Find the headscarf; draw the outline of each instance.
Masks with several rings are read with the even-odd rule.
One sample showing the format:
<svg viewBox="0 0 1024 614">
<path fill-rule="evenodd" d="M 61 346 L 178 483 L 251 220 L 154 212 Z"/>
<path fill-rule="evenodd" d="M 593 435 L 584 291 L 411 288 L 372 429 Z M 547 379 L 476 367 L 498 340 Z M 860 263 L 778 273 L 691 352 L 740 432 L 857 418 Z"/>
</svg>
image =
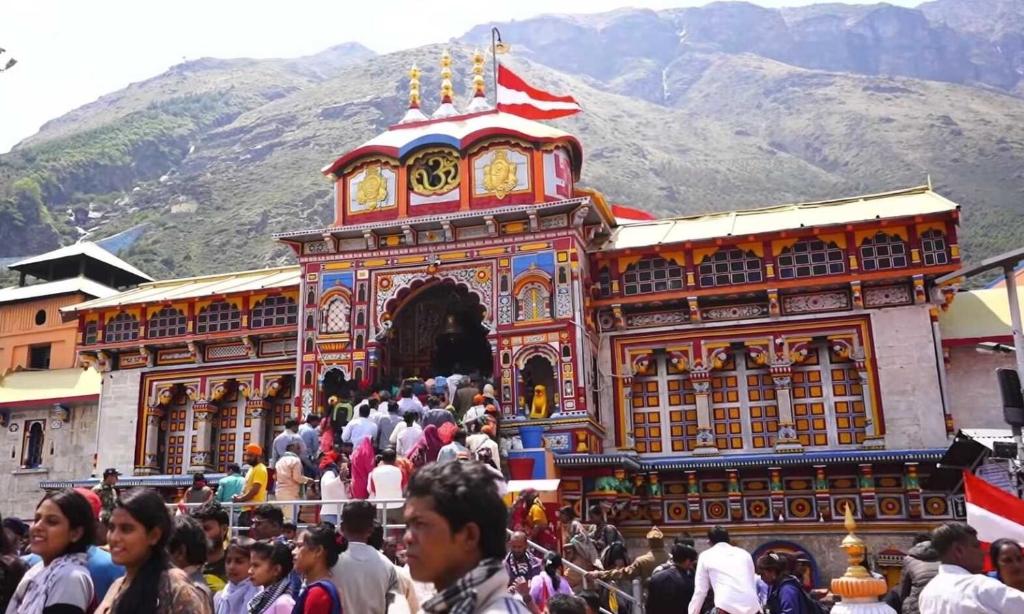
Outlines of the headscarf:
<svg viewBox="0 0 1024 614">
<path fill-rule="evenodd" d="M 454 439 L 454 435 L 458 429 L 458 426 L 452 422 L 446 422 L 438 428 L 438 434 L 444 445 L 451 443 Z"/>
<path fill-rule="evenodd" d="M 416 458 L 420 453 L 422 448 L 426 463 L 431 463 L 436 461 L 441 448 L 444 444 L 435 425 L 428 425 L 424 430 L 421 438 L 412 448 L 406 458 Z"/>
<path fill-rule="evenodd" d="M 352 454 L 350 460 L 351 480 L 350 493 L 353 498 L 362 499 L 366 499 L 369 497 L 368 486 L 368 477 L 374 466 L 375 453 L 369 438 L 363 438 Z"/>
<path fill-rule="evenodd" d="M 332 449 L 332 450 L 325 452 L 321 458 L 319 466 L 320 471 L 322 472 L 338 463 L 339 458 L 339 454 Z"/>
</svg>

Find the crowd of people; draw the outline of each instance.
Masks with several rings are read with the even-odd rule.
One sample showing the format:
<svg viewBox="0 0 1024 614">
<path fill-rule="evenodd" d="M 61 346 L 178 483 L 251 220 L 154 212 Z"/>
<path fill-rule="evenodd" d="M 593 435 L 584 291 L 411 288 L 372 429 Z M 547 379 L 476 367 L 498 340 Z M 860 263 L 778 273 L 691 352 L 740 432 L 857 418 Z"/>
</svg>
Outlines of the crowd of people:
<svg viewBox="0 0 1024 614">
<path fill-rule="evenodd" d="M 633 559 L 603 504 L 589 507 L 584 523 L 572 506 L 562 507 L 552 519 L 536 490 L 523 490 L 509 508 L 498 454 L 496 410 L 491 390 L 464 382 L 451 395 L 465 400 L 462 410 L 432 394 L 422 403 L 413 385 L 403 386 L 395 400 L 385 391 L 355 401 L 335 399 L 326 417 L 312 415 L 301 425 L 291 421 L 270 447 L 272 471 L 264 464 L 261 446 L 245 447 L 246 471 L 233 464 L 213 488 L 200 473 L 174 506 L 152 489 L 117 490 L 118 471 L 108 468 L 96 488 L 50 491 L 39 502 L 31 526 L 7 518 L 0 536 L 0 612 L 38 614 L 214 613 L 219 614 L 528 614 L 639 614 L 638 594 L 646 614 L 817 614 L 828 610 L 837 597 L 808 584 L 807 562 L 776 551 L 757 557 L 734 545 L 726 528 L 714 527 L 707 533 L 707 548 L 699 554 L 694 539 L 684 532 L 670 543 L 656 526 L 647 533 L 647 550 Z M 982 574 L 985 556 L 972 527 L 953 521 L 918 539 L 906 558 L 902 583 L 884 599 L 902 614 L 1024 613 L 1024 559 L 1020 544 L 1006 539 L 991 544 L 992 574 Z M 308 503 L 318 493 L 323 503 Z M 278 502 L 267 502 L 272 489 Z"/>
</svg>

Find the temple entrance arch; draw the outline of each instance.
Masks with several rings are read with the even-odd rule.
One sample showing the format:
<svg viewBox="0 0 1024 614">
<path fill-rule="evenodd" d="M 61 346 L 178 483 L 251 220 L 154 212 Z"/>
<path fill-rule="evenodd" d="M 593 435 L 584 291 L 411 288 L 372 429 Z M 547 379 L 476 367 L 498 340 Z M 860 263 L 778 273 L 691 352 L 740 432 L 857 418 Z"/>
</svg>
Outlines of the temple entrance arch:
<svg viewBox="0 0 1024 614">
<path fill-rule="evenodd" d="M 394 315 L 383 346 L 382 374 L 385 380 L 399 381 L 409 377 L 429 378 L 436 375 L 475 374 L 488 378 L 493 374 L 493 360 L 487 329 L 482 323 L 485 310 L 477 295 L 464 286 L 447 281 L 436 281 L 416 288 L 406 296 Z"/>
<path fill-rule="evenodd" d="M 547 418 L 554 412 L 557 405 L 558 380 L 556 378 L 558 359 L 557 352 L 548 345 L 538 345 L 526 348 L 517 355 L 516 364 L 519 380 L 518 402 L 526 416 L 533 418 Z"/>
<path fill-rule="evenodd" d="M 356 383 L 345 372 L 342 368 L 335 366 L 325 368 L 327 369 L 322 373 L 320 406 L 327 408 L 331 406 L 330 399 L 335 396 L 341 398 L 343 392 L 353 393 Z"/>
</svg>

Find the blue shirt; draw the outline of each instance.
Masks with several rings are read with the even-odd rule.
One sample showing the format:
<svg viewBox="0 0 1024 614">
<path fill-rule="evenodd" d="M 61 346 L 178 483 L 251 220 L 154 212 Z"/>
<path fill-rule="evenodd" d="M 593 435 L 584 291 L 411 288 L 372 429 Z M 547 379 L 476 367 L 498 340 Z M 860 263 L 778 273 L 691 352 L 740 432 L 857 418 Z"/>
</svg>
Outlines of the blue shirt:
<svg viewBox="0 0 1024 614">
<path fill-rule="evenodd" d="M 125 575 L 125 569 L 121 566 L 114 564 L 110 553 L 94 545 L 87 550 L 87 568 L 93 583 L 96 601 L 101 602 L 114 581 Z M 40 556 L 35 554 L 29 554 L 21 557 L 29 567 L 42 560 Z"/>
<path fill-rule="evenodd" d="M 215 500 L 221 503 L 226 503 L 231 502 L 233 496 L 242 493 L 244 486 L 244 478 L 236 474 L 232 474 L 219 479 L 217 485 L 217 489 L 215 495 Z"/>
</svg>

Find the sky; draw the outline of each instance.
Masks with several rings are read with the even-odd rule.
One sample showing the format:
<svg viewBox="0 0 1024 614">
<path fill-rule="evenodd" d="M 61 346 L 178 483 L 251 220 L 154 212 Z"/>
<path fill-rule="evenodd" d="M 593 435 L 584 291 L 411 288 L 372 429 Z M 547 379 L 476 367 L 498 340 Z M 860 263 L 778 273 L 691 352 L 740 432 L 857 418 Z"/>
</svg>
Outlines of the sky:
<svg viewBox="0 0 1024 614">
<path fill-rule="evenodd" d="M 327 1 L 317 0 L 181 0 L 159 3 L 152 0 L 6 0 L 0 14 L 0 47 L 7 50 L 0 58 L 0 67 L 12 56 L 19 64 L 0 74 L 0 154 L 7 151 L 20 140 L 35 133 L 43 123 L 128 84 L 150 78 L 183 61 L 204 57 L 294 57 L 312 54 L 344 42 L 359 42 L 381 54 L 458 37 L 475 25 L 527 18 L 546 13 L 595 13 L 628 6 L 656 9 L 707 4 L 707 0 L 515 0 L 504 2 L 453 0 L 430 2 L 425 0 Z M 756 0 L 757 4 L 774 7 L 813 4 L 810 0 Z M 894 5 L 915 6 L 920 0 L 889 0 Z M 876 0 L 847 0 L 847 3 L 869 3 Z"/>
</svg>

